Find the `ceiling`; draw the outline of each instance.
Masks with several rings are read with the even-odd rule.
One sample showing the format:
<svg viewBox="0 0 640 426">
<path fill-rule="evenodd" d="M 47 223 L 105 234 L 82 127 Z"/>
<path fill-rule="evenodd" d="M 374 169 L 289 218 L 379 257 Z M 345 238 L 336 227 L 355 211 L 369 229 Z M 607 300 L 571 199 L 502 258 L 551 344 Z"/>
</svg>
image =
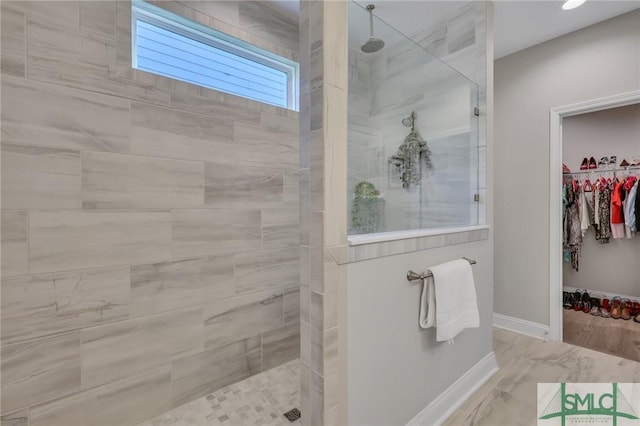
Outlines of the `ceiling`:
<svg viewBox="0 0 640 426">
<path fill-rule="evenodd" d="M 561 9 L 562 1 L 497 1 L 495 9 L 495 59 L 499 58 L 526 48 L 611 18 L 631 11 L 640 8 L 640 1 L 616 1 L 612 0 L 588 1 L 576 9 L 565 11 Z"/>
<path fill-rule="evenodd" d="M 523 0 L 497 0 L 495 4 L 495 38 L 494 55 L 496 59 L 543 42 L 636 9 L 640 8 L 640 0 L 588 0 L 583 6 L 567 12 L 561 9 L 562 1 L 554 0 L 531 1 Z M 376 6 L 375 14 L 379 17 L 405 34 L 412 34 L 422 29 L 429 28 L 442 18 L 468 2 L 464 1 L 374 0 L 367 1 L 357 0 L 358 4 L 365 5 L 372 1 Z M 278 8 L 287 14 L 297 16 L 299 12 L 299 2 L 295 0 L 269 0 Z M 368 31 L 368 23 L 366 20 L 363 24 L 363 31 Z"/>
</svg>

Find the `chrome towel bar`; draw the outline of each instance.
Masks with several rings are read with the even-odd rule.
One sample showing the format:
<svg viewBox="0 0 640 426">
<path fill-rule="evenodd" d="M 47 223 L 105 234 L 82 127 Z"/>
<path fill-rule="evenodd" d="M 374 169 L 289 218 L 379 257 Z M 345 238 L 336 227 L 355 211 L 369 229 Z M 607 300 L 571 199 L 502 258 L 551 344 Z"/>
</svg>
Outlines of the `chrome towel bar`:
<svg viewBox="0 0 640 426">
<path fill-rule="evenodd" d="M 430 270 L 425 273 L 421 274 L 419 274 L 411 270 L 410 269 L 407 273 L 407 280 L 410 281 L 419 280 L 423 280 L 427 278 L 432 277 L 433 275 Z M 475 260 L 464 257 L 462 258 L 466 260 L 472 265 L 477 263 Z"/>
</svg>

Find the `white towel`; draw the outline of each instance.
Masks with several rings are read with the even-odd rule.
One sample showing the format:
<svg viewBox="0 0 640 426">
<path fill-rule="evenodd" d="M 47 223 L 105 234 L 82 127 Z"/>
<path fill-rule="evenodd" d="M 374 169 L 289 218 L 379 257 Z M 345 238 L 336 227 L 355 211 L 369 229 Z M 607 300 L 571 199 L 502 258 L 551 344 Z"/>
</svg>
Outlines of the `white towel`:
<svg viewBox="0 0 640 426">
<path fill-rule="evenodd" d="M 453 338 L 465 328 L 479 328 L 479 314 L 477 304 L 477 300 L 471 265 L 464 259 L 458 259 L 429 268 L 434 277 L 424 281 L 420 304 L 420 316 L 419 321 L 422 328 L 436 327 L 436 340 L 453 342 Z"/>
</svg>

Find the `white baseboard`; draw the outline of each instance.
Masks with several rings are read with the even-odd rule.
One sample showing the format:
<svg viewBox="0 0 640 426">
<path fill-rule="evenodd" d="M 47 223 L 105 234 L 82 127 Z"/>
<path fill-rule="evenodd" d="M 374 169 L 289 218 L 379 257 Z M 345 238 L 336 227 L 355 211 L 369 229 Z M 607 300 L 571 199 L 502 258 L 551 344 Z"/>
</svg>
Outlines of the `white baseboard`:
<svg viewBox="0 0 640 426">
<path fill-rule="evenodd" d="M 491 352 L 481 360 L 462 376 L 457 380 L 433 401 L 423 409 L 412 419 L 407 424 L 407 426 L 440 426 L 477 390 L 493 376 L 498 370 L 495 353 Z"/>
<path fill-rule="evenodd" d="M 548 340 L 550 327 L 547 325 L 537 323 L 521 319 L 500 314 L 494 313 L 493 316 L 493 325 L 496 327 L 523 334 L 545 340 Z"/>
</svg>

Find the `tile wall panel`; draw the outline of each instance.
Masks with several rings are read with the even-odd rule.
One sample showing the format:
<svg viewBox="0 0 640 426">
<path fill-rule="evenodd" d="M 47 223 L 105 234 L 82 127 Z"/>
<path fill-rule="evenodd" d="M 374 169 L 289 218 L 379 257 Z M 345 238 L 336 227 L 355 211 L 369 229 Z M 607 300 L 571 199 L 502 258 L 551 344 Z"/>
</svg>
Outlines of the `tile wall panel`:
<svg viewBox="0 0 640 426">
<path fill-rule="evenodd" d="M 300 182 L 300 170 L 285 170 L 284 177 L 284 208 L 291 209 L 300 210 L 300 203 L 302 198 L 300 193 L 301 189 Z"/>
<path fill-rule="evenodd" d="M 95 33 L 115 40 L 116 36 L 116 2 L 112 1 L 92 1 L 90 2 L 80 2 L 79 8 L 79 19 L 80 29 Z"/>
<path fill-rule="evenodd" d="M 79 26 L 79 16 L 80 2 L 70 1 L 59 1 L 37 0 L 35 1 L 10 1 L 6 2 L 13 8 L 25 14 L 35 15 L 59 22 L 73 28 Z"/>
<path fill-rule="evenodd" d="M 85 69 L 97 71 L 108 70 L 108 65 L 114 65 L 116 61 L 115 39 L 98 35 L 45 17 L 29 14 L 27 18 L 27 52 L 29 58 L 48 59 L 57 62 L 63 62 L 75 65 L 80 69 Z"/>
<path fill-rule="evenodd" d="M 156 263 L 131 265 L 131 317 L 138 317 L 197 305 L 234 296 L 234 269 L 233 256 L 194 258 Z"/>
<path fill-rule="evenodd" d="M 34 80 L 50 82 L 89 91 L 115 95 L 131 99 L 140 100 L 157 104 L 168 105 L 170 101 L 170 93 L 161 89 L 156 83 L 156 77 L 149 74 L 150 78 L 144 79 L 145 73 L 133 72 L 116 74 L 117 64 L 117 44 L 115 39 L 101 35 L 35 15 L 28 15 L 27 24 L 27 77 Z"/>
<path fill-rule="evenodd" d="M 62 85 L 72 88 L 82 89 L 88 92 L 93 92 L 162 105 L 170 105 L 170 93 L 156 83 L 156 77 L 143 71 L 129 69 L 125 72 L 121 71 L 118 75 L 117 65 L 113 65 L 114 71 L 110 73 L 110 66 L 97 67 L 87 66 L 71 62 L 66 62 L 52 58 L 27 55 L 27 60 L 28 77 L 34 80 Z"/>
<path fill-rule="evenodd" d="M 261 115 L 260 126 L 280 131 L 297 133 L 299 128 L 299 117 L 290 117 L 286 115 L 282 114 L 277 114 L 262 112 Z"/>
<path fill-rule="evenodd" d="M 262 340 L 263 352 L 263 362 L 265 370 L 270 369 L 289 361 L 300 357 L 300 324 L 296 323 L 291 325 L 269 332 L 263 334 Z"/>
<path fill-rule="evenodd" d="M 60 210 L 62 211 L 31 211 L 29 217 L 29 268 L 32 273 L 134 263 L 168 259 L 171 255 L 171 215 L 167 212 L 117 212 Z"/>
<path fill-rule="evenodd" d="M 233 143 L 227 141 L 223 142 L 219 142 L 212 139 L 208 140 L 170 133 L 165 131 L 134 125 L 131 130 L 131 153 L 138 155 L 153 156 L 176 159 L 203 161 L 209 164 L 219 164 L 226 165 L 235 160 L 235 154 L 236 150 Z"/>
<path fill-rule="evenodd" d="M 11 343 L 117 321 L 128 318 L 130 301 L 130 278 L 128 265 L 108 268 L 61 272 L 2 278 L 2 309 L 0 313 L 2 336 L 2 343 Z"/>
<path fill-rule="evenodd" d="M 260 210 L 197 209 L 182 209 L 172 211 L 172 249 L 174 258 L 180 258 L 196 256 L 217 255 L 256 250 L 261 247 L 261 215 Z"/>
<path fill-rule="evenodd" d="M 158 368 L 147 374 L 133 376 L 91 389 L 35 406 L 30 411 L 30 426 L 75 425 L 110 426 L 133 426 L 147 419 L 152 418 L 171 409 L 170 366 L 166 365 Z"/>
<path fill-rule="evenodd" d="M 2 400 L 2 413 L 9 412 L 57 397 L 75 392 L 80 390 L 81 346 L 81 340 L 80 331 L 47 338 L 31 340 L 27 342 L 10 345 L 2 345 L 2 392 L 4 396 Z"/>
<path fill-rule="evenodd" d="M 1 17 L 2 75 L 2 159 L 1 290 L 2 393 L 0 414 L 2 426 L 53 425 L 135 425 L 183 403 L 295 356 L 296 326 L 299 320 L 299 172 L 298 113 L 131 68 L 131 2 L 126 1 L 3 1 Z M 289 58 L 297 59 L 297 27 L 262 2 L 193 2 L 154 2 L 161 7 Z M 271 23 L 281 24 L 270 33 Z"/>
<path fill-rule="evenodd" d="M 1 26 L 0 30 L 2 39 L 1 51 L 2 55 L 1 59 L 1 70 L 4 75 L 12 75 L 24 77 L 25 73 L 25 49 L 24 45 L 25 31 L 25 17 L 23 13 L 14 9 L 15 5 L 14 2 L 3 2 L 1 8 Z"/>
<path fill-rule="evenodd" d="M 216 119 L 209 116 L 137 102 L 133 102 L 131 110 L 132 120 L 132 126 L 158 130 L 160 132 L 181 136 L 186 136 L 207 141 L 228 143 L 233 141 L 233 121 L 229 120 L 228 121 Z"/>
<path fill-rule="evenodd" d="M 259 126 L 236 122 L 235 129 L 235 140 L 239 150 L 238 162 L 258 165 L 271 164 L 278 164 L 288 169 L 295 169 L 299 163 L 297 147 L 298 145 L 298 139 L 297 134 L 275 131 L 271 129 Z"/>
<path fill-rule="evenodd" d="M 262 371 L 261 358 L 261 343 L 259 337 L 252 337 L 218 348 L 175 360 L 172 364 L 172 400 L 174 406 L 178 406 L 248 377 Z"/>
<path fill-rule="evenodd" d="M 228 344 L 239 339 L 250 337 L 260 333 L 277 329 L 284 325 L 283 302 L 283 290 L 274 290 L 250 294 L 209 304 L 204 307 L 204 322 L 205 344 L 206 348 L 214 348 Z"/>
<path fill-rule="evenodd" d="M 85 152 L 82 159 L 82 203 L 84 209 L 149 209 L 202 207 L 204 200 L 204 164 L 199 162 L 95 152 Z"/>
<path fill-rule="evenodd" d="M 272 250 L 263 250 L 236 254 L 234 257 L 236 285 L 236 295 L 245 294 L 285 287 L 294 286 L 299 283 L 299 249 L 296 247 L 293 248 Z"/>
<path fill-rule="evenodd" d="M 232 102 L 228 102 L 232 95 L 228 95 L 223 93 L 214 93 L 198 91 L 194 94 L 175 91 L 171 93 L 171 106 L 178 109 L 207 115 L 221 120 L 240 121 L 244 121 L 258 123 L 260 120 L 260 111 L 258 107 L 255 107 L 251 101 L 243 99 L 235 100 Z"/>
<path fill-rule="evenodd" d="M 187 3 L 183 2 L 178 2 L 185 6 L 193 9 L 203 14 L 225 22 L 230 25 L 239 25 L 239 2 L 237 1 L 220 2 L 219 4 L 213 3 L 209 1 L 195 0 L 196 1 L 191 0 Z"/>
<path fill-rule="evenodd" d="M 24 211 L 15 211 L 1 210 L 1 217 L 0 238 L 1 244 L 1 267 L 2 277 L 26 274 L 28 273 L 28 212 Z"/>
<path fill-rule="evenodd" d="M 131 68 L 132 53 L 131 32 L 131 1 L 127 0 L 128 1 L 116 1 L 116 20 L 115 29 L 117 45 L 116 50 L 117 66 L 115 72 L 116 74 L 129 71 Z"/>
<path fill-rule="evenodd" d="M 25 408 L 8 414 L 0 415 L 0 426 L 28 426 L 28 419 L 29 421 L 28 413 L 28 409 Z"/>
<path fill-rule="evenodd" d="M 293 19 L 272 9 L 265 14 L 266 8 L 261 5 L 259 1 L 243 1 L 239 3 L 239 24 L 250 32 L 259 35 L 268 40 L 279 43 L 282 46 L 293 51 L 298 51 L 298 25 Z"/>
<path fill-rule="evenodd" d="M 298 247 L 300 242 L 299 231 L 296 225 L 299 220 L 299 209 L 262 209 L 262 227 L 263 249 L 273 248 Z"/>
<path fill-rule="evenodd" d="M 86 389 L 122 378 L 128 377 L 157 365 L 163 364 L 181 356 L 196 353 L 202 350 L 203 333 L 202 308 L 187 309 L 123 321 L 108 325 L 82 330 L 82 388 Z"/>
<path fill-rule="evenodd" d="M 279 207 L 283 206 L 284 180 L 283 170 L 260 167 L 244 167 L 240 168 L 235 164 L 205 164 L 205 203 L 207 207 L 228 208 L 258 208 Z"/>
<path fill-rule="evenodd" d="M 2 144 L 1 150 L 2 156 L 1 164 L 2 184 L 2 209 L 81 209 L 81 163 L 80 152 L 40 147 Z"/>
<path fill-rule="evenodd" d="M 128 152 L 130 130 L 129 117 L 129 102 L 119 98 L 95 94 L 54 85 L 40 83 L 2 76 L 2 143 L 22 144 L 54 147 L 64 149 L 121 152 Z"/>
<path fill-rule="evenodd" d="M 285 289 L 284 296 L 284 317 L 285 325 L 299 324 L 300 320 L 300 289 L 299 285 L 297 285 L 292 287 Z"/>
</svg>

